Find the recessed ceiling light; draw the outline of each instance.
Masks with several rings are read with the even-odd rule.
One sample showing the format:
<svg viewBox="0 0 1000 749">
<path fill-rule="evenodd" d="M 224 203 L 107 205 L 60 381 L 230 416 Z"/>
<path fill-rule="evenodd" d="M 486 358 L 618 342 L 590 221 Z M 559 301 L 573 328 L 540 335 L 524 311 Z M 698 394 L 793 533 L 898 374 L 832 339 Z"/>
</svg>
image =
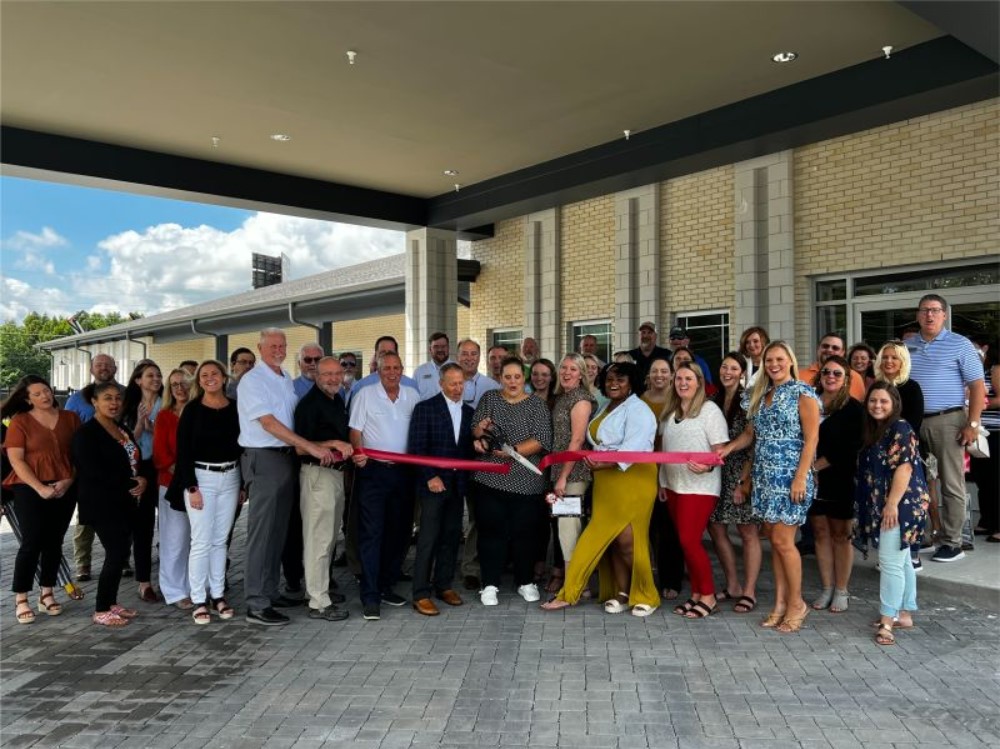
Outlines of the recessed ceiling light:
<svg viewBox="0 0 1000 749">
<path fill-rule="evenodd" d="M 459 174 L 458 170 L 452 169 L 447 169 L 442 173 L 446 176 L 456 176 Z"/>
<path fill-rule="evenodd" d="M 270 137 L 273 141 L 280 142 L 288 142 L 292 140 L 292 136 L 282 133 L 275 133 L 270 135 Z"/>
<path fill-rule="evenodd" d="M 777 63 L 785 63 L 793 61 L 799 56 L 796 52 L 786 51 L 784 52 L 779 52 L 772 56 L 772 60 Z"/>
</svg>

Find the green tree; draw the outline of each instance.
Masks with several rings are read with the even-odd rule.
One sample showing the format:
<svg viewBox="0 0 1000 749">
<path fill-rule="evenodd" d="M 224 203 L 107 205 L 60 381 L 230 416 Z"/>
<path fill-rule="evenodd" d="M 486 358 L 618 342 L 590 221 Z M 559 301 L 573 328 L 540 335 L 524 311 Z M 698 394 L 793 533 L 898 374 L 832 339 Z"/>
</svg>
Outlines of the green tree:
<svg viewBox="0 0 1000 749">
<path fill-rule="evenodd" d="M 51 370 L 51 357 L 47 352 L 36 347 L 37 344 L 75 333 L 67 319 L 31 312 L 26 316 L 21 324 L 11 321 L 0 324 L 0 387 L 11 388 L 23 375 L 34 374 L 49 378 Z M 80 311 L 73 317 L 84 330 L 95 330 L 142 316 L 134 312 L 127 318 L 116 312 L 105 314 Z"/>
</svg>

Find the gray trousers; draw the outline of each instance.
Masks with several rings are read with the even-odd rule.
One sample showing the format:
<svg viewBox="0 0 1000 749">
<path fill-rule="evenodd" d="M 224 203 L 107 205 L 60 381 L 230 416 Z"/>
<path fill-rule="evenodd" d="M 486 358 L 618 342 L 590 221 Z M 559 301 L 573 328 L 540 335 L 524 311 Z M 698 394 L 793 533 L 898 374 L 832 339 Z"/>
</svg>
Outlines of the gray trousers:
<svg viewBox="0 0 1000 749">
<path fill-rule="evenodd" d="M 249 498 L 245 563 L 245 589 L 247 610 L 259 611 L 271 606 L 271 601 L 278 599 L 282 552 L 286 537 L 292 503 L 298 501 L 296 494 L 297 461 L 294 455 L 274 450 L 247 447 L 242 457 L 242 471 Z"/>
<path fill-rule="evenodd" d="M 924 419 L 921 427 L 920 438 L 927 451 L 937 459 L 941 490 L 941 519 L 942 543 L 960 549 L 962 542 L 962 528 L 965 521 L 967 500 L 964 467 L 964 448 L 957 440 L 959 430 L 966 424 L 967 413 L 963 410 Z"/>
</svg>

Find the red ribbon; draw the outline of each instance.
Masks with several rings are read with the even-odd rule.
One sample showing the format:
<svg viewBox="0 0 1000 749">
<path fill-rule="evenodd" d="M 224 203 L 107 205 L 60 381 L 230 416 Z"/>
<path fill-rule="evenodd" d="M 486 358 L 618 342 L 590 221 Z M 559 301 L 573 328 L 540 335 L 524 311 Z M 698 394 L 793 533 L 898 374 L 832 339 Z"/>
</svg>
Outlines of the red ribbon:
<svg viewBox="0 0 1000 749">
<path fill-rule="evenodd" d="M 466 470 L 490 473 L 507 474 L 510 470 L 510 464 L 487 463 L 482 461 L 404 454 L 367 448 L 360 448 L 355 450 L 353 454 L 366 456 L 372 459 L 396 463 L 423 466 L 451 470 Z"/>
<path fill-rule="evenodd" d="M 588 458 L 594 462 L 661 464 L 682 464 L 691 461 L 707 465 L 722 465 L 723 461 L 715 452 L 627 452 L 580 450 L 553 453 L 546 456 L 541 460 L 539 467 L 543 469 L 553 464 L 579 461 Z"/>
<path fill-rule="evenodd" d="M 723 465 L 722 459 L 715 452 L 626 452 L 577 450 L 553 453 L 543 457 L 539 465 L 540 471 L 554 464 L 578 461 L 588 458 L 596 462 L 659 464 L 682 464 L 691 461 L 707 465 Z M 451 470 L 466 470 L 502 474 L 508 474 L 512 464 L 405 454 L 368 448 L 358 448 L 354 453 L 374 459 L 403 464 L 416 465 Z M 338 460 L 344 459 L 338 452 Z"/>
</svg>

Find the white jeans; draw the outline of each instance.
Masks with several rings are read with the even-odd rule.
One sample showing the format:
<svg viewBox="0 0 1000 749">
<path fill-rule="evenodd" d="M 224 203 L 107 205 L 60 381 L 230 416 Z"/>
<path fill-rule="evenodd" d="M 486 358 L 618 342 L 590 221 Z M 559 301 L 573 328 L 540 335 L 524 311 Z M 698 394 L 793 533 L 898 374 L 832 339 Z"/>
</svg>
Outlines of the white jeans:
<svg viewBox="0 0 1000 749">
<path fill-rule="evenodd" d="M 191 542 L 188 568 L 191 597 L 195 604 L 206 603 L 206 590 L 212 599 L 222 598 L 224 593 L 226 565 L 226 541 L 234 519 L 240 490 L 240 471 L 238 466 L 226 472 L 216 472 L 195 468 L 195 475 L 203 501 L 203 509 L 192 509 L 189 494 L 185 490 L 185 503 L 191 530 Z"/>
<path fill-rule="evenodd" d="M 158 514 L 159 532 L 159 581 L 160 589 L 165 601 L 169 605 L 189 597 L 188 563 L 190 548 L 191 532 L 187 513 L 173 510 L 165 498 L 167 488 L 160 485 Z"/>
</svg>

